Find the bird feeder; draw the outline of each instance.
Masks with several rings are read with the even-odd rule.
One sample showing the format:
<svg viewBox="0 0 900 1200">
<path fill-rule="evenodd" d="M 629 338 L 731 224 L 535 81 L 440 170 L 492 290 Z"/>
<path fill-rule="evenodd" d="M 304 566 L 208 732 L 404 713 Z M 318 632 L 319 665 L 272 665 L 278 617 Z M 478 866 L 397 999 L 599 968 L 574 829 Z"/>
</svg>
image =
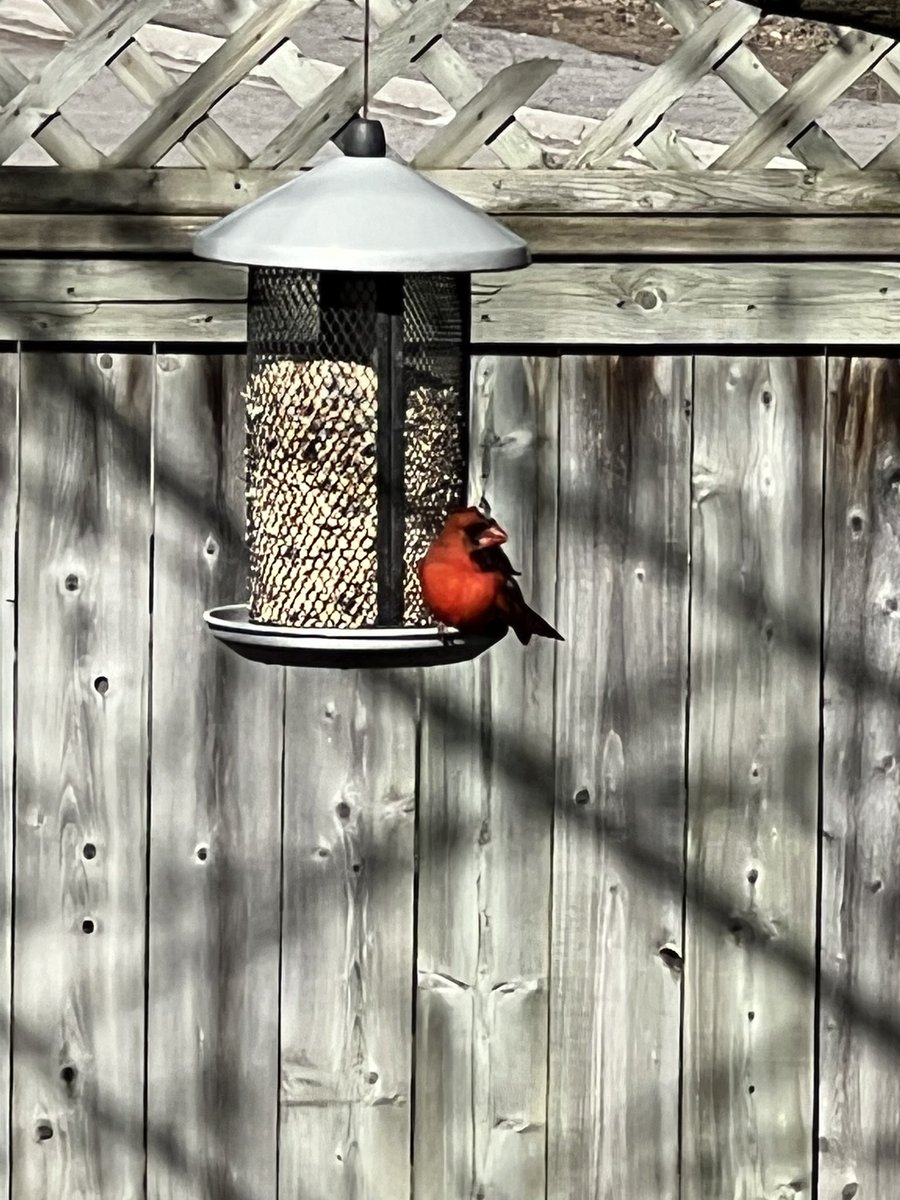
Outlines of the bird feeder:
<svg viewBox="0 0 900 1200">
<path fill-rule="evenodd" d="M 300 665 L 355 666 L 427 665 L 467 660 L 486 650 L 497 637 L 437 629 L 422 603 L 416 566 L 452 508 L 466 503 L 470 356 L 470 272 L 520 268 L 530 261 L 526 244 L 495 221 L 412 170 L 385 157 L 384 134 L 377 121 L 358 119 L 347 129 L 344 154 L 265 195 L 202 231 L 193 242 L 197 256 L 249 266 L 246 486 L 249 603 L 214 609 L 205 615 L 210 632 L 247 658 Z"/>
</svg>

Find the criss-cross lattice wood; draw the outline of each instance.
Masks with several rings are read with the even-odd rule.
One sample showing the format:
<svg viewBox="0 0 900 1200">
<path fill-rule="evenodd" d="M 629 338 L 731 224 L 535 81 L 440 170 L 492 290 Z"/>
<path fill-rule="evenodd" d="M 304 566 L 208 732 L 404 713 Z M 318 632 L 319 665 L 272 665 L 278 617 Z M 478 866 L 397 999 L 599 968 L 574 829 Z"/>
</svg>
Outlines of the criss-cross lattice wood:
<svg viewBox="0 0 900 1200">
<path fill-rule="evenodd" d="M 485 81 L 453 45 L 452 24 L 471 0 L 370 0 L 375 31 L 369 74 L 373 94 L 398 79 L 420 76 L 452 114 L 412 156 L 413 165 L 425 168 L 462 167 L 485 148 L 505 167 L 599 168 L 635 163 L 668 170 L 724 170 L 763 167 L 774 161 L 844 171 L 860 169 L 855 157 L 818 123 L 828 107 L 869 71 L 900 97 L 900 45 L 886 38 L 846 29 L 806 72 L 786 86 L 772 75 L 745 42 L 760 18 L 759 10 L 734 0 L 708 5 L 702 0 L 656 0 L 657 8 L 679 35 L 670 56 L 657 68 L 644 70 L 636 87 L 615 109 L 582 120 L 583 134 L 570 153 L 550 159 L 524 117 L 523 107 L 561 64 L 545 57 L 508 64 Z M 227 33 L 185 79 L 174 75 L 136 37 L 159 16 L 164 0 L 43 0 L 72 34 L 52 62 L 31 80 L 10 60 L 0 54 L 0 161 L 5 162 L 31 138 L 59 165 L 78 168 L 154 166 L 179 146 L 195 164 L 211 169 L 301 167 L 339 133 L 363 101 L 363 55 L 339 70 L 306 58 L 293 37 L 320 0 L 250 0 L 236 5 L 225 0 L 210 0 L 210 16 Z M 718 76 L 754 118 L 720 153 L 701 157 L 673 125 L 673 108 L 710 72 Z M 64 107 L 104 69 L 145 109 L 144 116 L 109 154 L 101 153 Z M 232 89 L 260 70 L 291 101 L 294 115 L 260 147 L 244 147 L 213 110 Z M 900 134 L 871 159 L 874 168 L 900 167 Z M 361 11 L 365 0 L 346 0 Z"/>
</svg>

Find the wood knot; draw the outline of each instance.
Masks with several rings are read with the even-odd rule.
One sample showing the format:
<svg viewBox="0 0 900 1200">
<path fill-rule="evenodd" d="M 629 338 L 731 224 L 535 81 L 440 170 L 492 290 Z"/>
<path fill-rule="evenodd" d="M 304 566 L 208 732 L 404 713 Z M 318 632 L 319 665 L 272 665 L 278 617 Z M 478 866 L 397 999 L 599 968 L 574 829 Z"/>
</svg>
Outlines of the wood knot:
<svg viewBox="0 0 900 1200">
<path fill-rule="evenodd" d="M 635 294 L 634 300 L 639 306 L 646 311 L 651 311 L 661 306 L 663 296 L 659 293 L 650 289 L 642 289 Z"/>
</svg>

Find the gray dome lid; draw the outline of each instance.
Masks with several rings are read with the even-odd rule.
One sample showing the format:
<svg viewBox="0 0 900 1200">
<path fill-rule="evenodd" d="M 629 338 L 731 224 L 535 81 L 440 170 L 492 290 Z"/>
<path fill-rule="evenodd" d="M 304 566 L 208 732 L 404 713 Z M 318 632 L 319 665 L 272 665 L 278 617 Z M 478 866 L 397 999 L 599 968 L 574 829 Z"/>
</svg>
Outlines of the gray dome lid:
<svg viewBox="0 0 900 1200">
<path fill-rule="evenodd" d="M 493 219 L 406 166 L 385 158 L 342 157 L 326 162 L 230 214 L 197 234 L 192 247 L 197 256 L 234 263 L 320 270 L 411 273 L 458 273 L 512 269 L 526 266 L 530 260 L 527 243 Z"/>
</svg>

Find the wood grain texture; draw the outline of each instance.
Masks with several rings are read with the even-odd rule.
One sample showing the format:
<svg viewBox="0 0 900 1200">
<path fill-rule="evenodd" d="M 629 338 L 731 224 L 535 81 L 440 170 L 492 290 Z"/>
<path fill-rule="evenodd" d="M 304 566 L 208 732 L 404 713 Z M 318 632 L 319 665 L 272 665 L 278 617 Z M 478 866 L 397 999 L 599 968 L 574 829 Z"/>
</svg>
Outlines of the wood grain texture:
<svg viewBox="0 0 900 1200">
<path fill-rule="evenodd" d="M 97 259 L 87 260 L 47 259 L 43 258 L 11 259 L 0 259 L 0 293 L 6 300 L 15 302 L 48 301 L 53 304 L 117 301 L 179 302 L 190 299 L 225 301 L 231 299 L 245 300 L 247 295 L 247 271 L 244 267 L 196 260 L 178 261 Z"/>
<path fill-rule="evenodd" d="M 279 1197 L 283 1200 L 404 1200 L 410 1193 L 414 843 L 416 776 L 416 673 L 296 671 L 289 674 L 286 713 L 283 964 L 281 998 L 282 1044 Z"/>
<path fill-rule="evenodd" d="M 169 74 L 139 42 L 134 41 L 124 47 L 110 64 L 110 71 L 141 103 L 150 108 L 159 103 L 176 84 Z M 236 168 L 247 165 L 249 159 L 238 146 L 211 117 L 207 116 L 185 135 L 183 142 L 198 164 L 207 168 Z M 97 13 L 99 6 L 96 0 L 47 0 L 48 6 L 76 35 Z M 51 125 L 64 119 L 57 116 Z"/>
<path fill-rule="evenodd" d="M 636 171 L 532 169 L 464 169 L 425 171 L 425 175 L 462 198 L 493 214 L 644 215 L 663 214 L 766 214 L 808 216 L 897 215 L 900 211 L 900 177 L 896 171 L 776 170 L 754 169 L 723 173 L 674 170 Z M 22 214 L 118 215 L 125 223 L 136 214 L 206 218 L 227 213 L 299 175 L 294 168 L 229 171 L 211 171 L 188 168 L 120 168 L 94 171 L 5 166 L 0 178 L 0 214 L 20 220 L 21 237 L 32 237 L 25 247 L 41 248 L 34 240 L 40 229 L 54 230 L 54 222 L 24 222 Z"/>
<path fill-rule="evenodd" d="M 23 142 L 45 124 L 74 93 L 97 74 L 160 9 L 165 0 L 110 0 L 83 28 L 78 37 L 72 38 L 36 78 L 29 80 L 21 90 L 0 108 L 0 162 L 11 156 Z"/>
<path fill-rule="evenodd" d="M 778 1197 L 810 1189 L 815 977 L 817 786 L 824 369 L 822 359 L 699 358 L 695 361 L 689 798 L 687 835 L 688 898 L 685 956 L 682 1194 L 685 1200 L 708 1200 L 709 1196 Z"/>
<path fill-rule="evenodd" d="M 473 276 L 472 339 L 479 345 L 706 345 L 727 344 L 800 345 L 889 343 L 900 320 L 900 290 L 897 264 L 885 261 L 847 261 L 786 263 L 720 262 L 692 263 L 659 261 L 651 263 L 537 263 L 522 271 Z M 0 338 L 51 341 L 116 341 L 239 342 L 246 340 L 246 313 L 243 301 L 195 301 L 0 302 Z"/>
<path fill-rule="evenodd" d="M 439 1200 L 478 1195 L 506 1200 L 545 1194 L 547 1016 L 549 965 L 549 907 L 553 774 L 553 645 L 537 638 L 525 651 L 511 635 L 477 662 L 426 674 L 423 716 L 419 851 L 417 1078 L 414 1163 L 416 1196 Z M 559 360 L 486 357 L 474 364 L 471 499 L 484 496 L 510 536 L 508 549 L 530 601 L 550 622 L 554 620 Z"/>
<path fill-rule="evenodd" d="M 690 358 L 564 358 L 561 390 L 559 608 L 569 623 L 556 683 L 557 795 L 554 860 L 548 1195 L 559 1200 L 575 1196 L 651 1197 L 672 1200 L 678 1196 L 685 717 L 688 653 L 688 571 L 691 373 Z"/>
<path fill-rule="evenodd" d="M 896 265 L 875 262 L 787 263 L 669 263 L 645 264 L 536 264 L 522 271 L 473 277 L 473 337 L 476 342 L 494 344 L 669 344 L 708 345 L 725 344 L 807 345 L 891 342 L 900 317 L 900 290 Z"/>
<path fill-rule="evenodd" d="M 825 652 L 823 784 L 822 995 L 819 1109 L 820 1191 L 821 1196 L 891 1196 L 900 1191 L 900 1073 L 898 1067 L 897 979 L 900 968 L 896 937 L 898 837 L 896 820 L 898 743 L 897 716 L 900 562 L 897 541 L 897 486 L 900 475 L 900 427 L 897 413 L 898 363 L 893 359 L 830 359 L 825 531 L 827 622 Z"/>
<path fill-rule="evenodd" d="M 40 342 L 189 342 L 214 342 L 237 343 L 246 341 L 246 301 L 224 302 L 195 300 L 187 302 L 82 302 L 59 304 L 35 301 L 0 303 L 0 340 L 24 340 Z"/>
<path fill-rule="evenodd" d="M 716 170 L 767 166 L 768 161 L 807 129 L 814 119 L 823 115 L 832 101 L 842 95 L 851 84 L 879 61 L 896 44 L 889 38 L 853 30 L 847 32 L 838 43 L 830 47 L 804 74 L 794 81 L 782 97 L 768 109 L 725 150 L 712 165 Z"/>
<path fill-rule="evenodd" d="M 18 499 L 18 400 L 19 368 L 17 352 L 0 354 L 0 762 L 0 1095 L 6 1108 L 10 1097 L 10 1020 L 12 1005 L 12 977 L 15 795 L 14 786 L 15 740 L 16 641 L 16 538 Z M 9 1121 L 0 1119 L 0 1197 L 9 1195 L 10 1157 Z"/>
<path fill-rule="evenodd" d="M 739 45 L 723 60 L 714 66 L 713 70 L 752 111 L 758 114 L 766 111 L 784 95 L 787 89 L 766 67 L 747 45 Z M 854 171 L 856 163 L 820 125 L 813 123 L 791 144 L 791 154 L 808 166 Z M 689 32 L 707 17 L 708 10 L 702 0 L 657 0 L 657 7 L 666 19 L 682 34 Z"/>
<path fill-rule="evenodd" d="M 316 6 L 319 0 L 282 0 L 277 4 L 267 4 L 256 9 L 178 86 L 157 102 L 150 114 L 120 145 L 109 159 L 113 166 L 152 167 L 192 128 L 206 116 L 209 109 L 284 39 L 288 29 Z"/>
<path fill-rule="evenodd" d="M 693 256 L 705 259 L 744 257 L 897 260 L 900 256 L 900 220 L 890 216 L 838 216 L 746 215 L 737 220 L 730 216 L 575 214 L 502 214 L 496 219 L 527 240 L 533 255 L 560 255 L 575 260 L 636 256 L 647 259 Z M 0 216 L 0 253 L 28 249 L 40 254 L 74 252 L 95 254 L 101 269 L 113 270 L 104 255 L 152 251 L 188 255 L 196 233 L 216 219 L 212 216 L 98 215 L 76 214 L 72 216 Z M 184 272 L 184 260 L 156 260 L 150 276 L 137 271 L 131 278 L 124 263 L 116 265 L 118 296 L 109 295 L 110 278 L 89 279 L 86 265 L 75 282 L 76 293 L 59 292 L 74 283 L 48 271 L 41 301 L 63 302 L 87 294 L 99 299 L 180 299 L 202 294 L 205 298 L 222 300 L 235 295 L 246 270 L 238 266 L 193 262 L 191 271 Z M 28 267 L 22 267 L 23 278 L 33 278 Z M 220 290 L 210 293 L 205 290 L 211 283 Z"/>
<path fill-rule="evenodd" d="M 448 123 L 435 134 L 417 154 L 411 165 L 418 168 L 462 167 L 491 136 L 508 123 L 513 114 L 560 68 L 560 60 L 544 58 L 513 63 L 502 69 L 465 104 L 461 106 Z"/>
<path fill-rule="evenodd" d="M 45 150 L 55 162 L 68 169 L 97 169 L 102 167 L 105 157 L 91 145 L 65 117 L 58 113 L 52 120 L 34 133 L 33 140 Z M 28 85 L 28 79 L 11 60 L 4 55 L 0 55 L 0 103 L 5 103 L 23 90 Z"/>
<path fill-rule="evenodd" d="M 147 355 L 39 353 L 22 357 L 18 627 L 17 805 L 12 1123 L 14 1135 L 12 1196 L 109 1197 L 132 1200 L 143 1196 L 143 1092 L 147 726 L 149 627 L 151 358 Z"/>
<path fill-rule="evenodd" d="M 246 565 L 242 538 L 243 360 L 232 356 L 158 356 L 154 458 L 155 512 L 148 1039 L 147 1194 L 153 1200 L 273 1200 L 276 1196 L 282 717 L 283 672 L 245 662 L 213 640 L 202 626 L 203 609 L 246 596 Z"/>
<path fill-rule="evenodd" d="M 482 80 L 462 55 L 444 38 L 440 38 L 417 59 L 417 67 L 422 74 L 456 110 L 460 109 L 482 89 Z M 543 165 L 543 153 L 538 143 L 524 127 L 514 121 L 492 141 L 492 150 L 506 167 L 515 168 L 539 167 Z M 388 24 L 409 8 L 408 0 L 370 0 L 371 15 L 379 27 Z M 354 0 L 358 7 L 365 8 L 365 0 Z"/>
<path fill-rule="evenodd" d="M 726 0 L 683 38 L 665 61 L 642 79 L 634 89 L 581 143 L 565 162 L 567 168 L 598 168 L 611 166 L 657 124 L 662 116 L 719 60 L 725 57 L 759 21 L 759 11 L 735 0 Z"/>
</svg>

